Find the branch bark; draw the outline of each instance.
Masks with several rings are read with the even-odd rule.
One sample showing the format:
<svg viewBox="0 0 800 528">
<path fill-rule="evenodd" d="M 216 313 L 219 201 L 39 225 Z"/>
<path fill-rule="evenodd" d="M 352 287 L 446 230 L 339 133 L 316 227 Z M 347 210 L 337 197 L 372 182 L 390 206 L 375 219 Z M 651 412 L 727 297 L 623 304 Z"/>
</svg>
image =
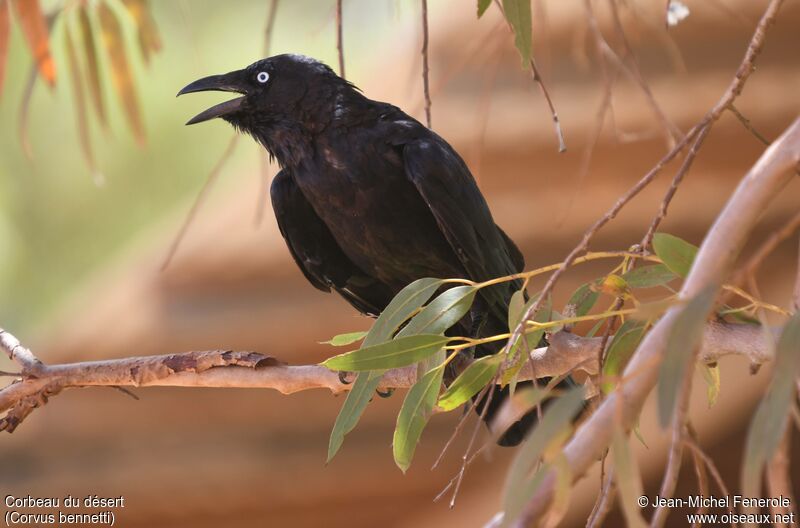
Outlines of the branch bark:
<svg viewBox="0 0 800 528">
<path fill-rule="evenodd" d="M 253 388 L 273 389 L 285 394 L 314 389 L 327 389 L 335 394 L 350 390 L 350 385 L 340 382 L 339 373 L 318 365 L 286 365 L 274 358 L 257 352 L 221 350 L 195 352 L 49 365 L 43 363 L 11 334 L 0 328 L 0 346 L 10 358 L 22 367 L 21 376 L 0 391 L 0 412 L 8 412 L 0 422 L 0 429 L 12 432 L 31 411 L 47 402 L 48 398 L 66 388 L 91 386 L 142 387 L 164 386 L 177 387 Z M 597 355 L 603 338 L 586 338 L 565 332 L 560 332 L 550 337 L 550 346 L 536 349 L 530 352 L 531 361 L 526 363 L 520 373 L 520 380 L 532 379 L 534 370 L 537 377 L 557 377 L 578 369 L 597 375 Z M 704 339 L 700 360 L 711 364 L 726 355 L 741 355 L 758 364 L 769 361 L 771 352 L 760 328 L 753 325 L 709 323 Z M 409 388 L 417 381 L 417 366 L 387 370 L 382 379 L 378 389 Z"/>
</svg>

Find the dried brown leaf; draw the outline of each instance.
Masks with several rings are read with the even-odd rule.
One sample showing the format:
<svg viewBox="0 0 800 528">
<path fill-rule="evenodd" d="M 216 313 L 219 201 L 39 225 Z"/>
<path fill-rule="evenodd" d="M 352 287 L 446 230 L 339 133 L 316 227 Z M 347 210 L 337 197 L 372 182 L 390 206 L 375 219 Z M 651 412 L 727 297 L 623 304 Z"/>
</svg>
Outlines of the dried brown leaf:
<svg viewBox="0 0 800 528">
<path fill-rule="evenodd" d="M 134 20 L 136 24 L 138 32 L 138 40 L 140 48 L 145 64 L 149 64 L 151 54 L 159 51 L 162 46 L 161 39 L 147 0 L 122 0 L 124 5 Z"/>
<path fill-rule="evenodd" d="M 136 139 L 141 146 L 145 144 L 145 133 L 138 100 L 131 69 L 125 51 L 124 36 L 119 22 L 113 10 L 105 3 L 100 3 L 98 7 L 98 14 L 101 28 L 102 38 L 111 66 L 113 84 L 121 100 L 127 118 Z"/>
<path fill-rule="evenodd" d="M 8 49 L 10 28 L 8 3 L 7 0 L 0 0 L 0 95 L 2 95 L 2 90 L 4 82 L 5 72 L 5 66 Z"/>
<path fill-rule="evenodd" d="M 100 80 L 98 57 L 94 34 L 86 5 L 83 3 L 79 6 L 78 13 L 78 17 L 84 49 L 86 72 L 86 79 L 91 96 L 92 105 L 103 128 L 107 130 L 108 124 L 105 109 Z"/>
<path fill-rule="evenodd" d="M 50 86 L 54 86 L 56 79 L 56 70 L 55 63 L 50 52 L 49 39 L 49 31 L 46 18 L 40 7 L 38 0 L 13 0 L 17 18 L 41 76 L 45 79 Z"/>
<path fill-rule="evenodd" d="M 78 135 L 85 161 L 94 175 L 96 170 L 88 125 L 87 112 L 84 90 L 80 67 L 69 27 L 65 25 L 64 30 L 64 42 L 67 56 L 69 71 L 75 106 Z"/>
</svg>

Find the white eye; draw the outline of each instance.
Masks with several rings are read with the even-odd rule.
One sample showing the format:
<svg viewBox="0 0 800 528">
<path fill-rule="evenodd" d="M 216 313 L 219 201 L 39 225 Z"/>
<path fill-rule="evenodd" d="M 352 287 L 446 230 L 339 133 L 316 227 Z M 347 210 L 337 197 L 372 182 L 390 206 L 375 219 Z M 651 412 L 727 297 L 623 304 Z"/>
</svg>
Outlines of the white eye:
<svg viewBox="0 0 800 528">
<path fill-rule="evenodd" d="M 265 71 L 262 71 L 257 74 L 256 78 L 259 83 L 263 84 L 267 82 L 269 78 L 269 74 Z"/>
</svg>

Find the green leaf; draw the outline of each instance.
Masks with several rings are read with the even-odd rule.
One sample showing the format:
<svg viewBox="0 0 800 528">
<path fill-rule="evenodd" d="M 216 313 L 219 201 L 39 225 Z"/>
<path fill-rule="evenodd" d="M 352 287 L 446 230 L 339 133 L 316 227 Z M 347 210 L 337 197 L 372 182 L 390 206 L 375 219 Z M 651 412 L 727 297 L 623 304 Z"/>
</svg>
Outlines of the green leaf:
<svg viewBox="0 0 800 528">
<path fill-rule="evenodd" d="M 675 279 L 676 275 L 664 264 L 654 264 L 633 269 L 621 276 L 627 283 L 630 288 L 650 288 L 666 284 Z"/>
<path fill-rule="evenodd" d="M 707 317 L 711 310 L 717 287 L 712 285 L 707 287 L 687 303 L 681 312 L 677 315 L 668 335 L 664 360 L 660 368 L 658 384 L 658 409 L 660 422 L 663 427 L 667 427 L 671 421 L 678 395 L 682 388 L 685 376 L 689 375 L 688 370 L 689 363 L 701 341 Z"/>
<path fill-rule="evenodd" d="M 532 42 L 532 20 L 530 0 L 502 0 L 502 4 L 505 16 L 511 27 L 515 37 L 515 45 L 521 56 L 523 68 L 528 68 L 530 63 Z"/>
<path fill-rule="evenodd" d="M 320 342 L 320 344 L 328 344 L 334 346 L 343 346 L 348 345 L 361 340 L 367 335 L 367 331 L 359 331 L 361 332 L 356 332 L 341 334 L 335 336 L 331 339 L 327 341 Z"/>
<path fill-rule="evenodd" d="M 362 346 L 369 346 L 386 341 L 391 338 L 397 328 L 404 322 L 431 297 L 440 286 L 445 282 L 441 279 L 423 278 L 415 281 L 407 286 L 397 294 L 376 320 L 369 332 Z"/>
<path fill-rule="evenodd" d="M 627 319 L 619 329 L 614 336 L 609 346 L 606 356 L 602 371 L 604 380 L 601 385 L 602 390 L 606 395 L 615 389 L 617 383 L 614 380 L 624 369 L 628 361 L 640 342 L 647 325 L 632 319 Z"/>
<path fill-rule="evenodd" d="M 655 233 L 653 240 L 653 247 L 657 255 L 663 262 L 667 268 L 682 278 L 686 277 L 690 270 L 698 249 L 697 247 L 679 238 L 669 234 L 663 233 Z"/>
<path fill-rule="evenodd" d="M 432 301 L 421 311 L 411 319 L 407 325 L 398 333 L 398 337 L 410 336 L 416 334 L 442 334 L 464 316 L 468 311 L 473 302 L 476 291 L 475 286 L 456 286 L 443 292 Z"/>
<path fill-rule="evenodd" d="M 476 360 L 460 374 L 439 399 L 438 406 L 446 411 L 452 410 L 464 403 L 481 390 L 485 385 L 491 381 L 498 369 L 502 361 L 502 355 L 497 354 L 490 356 L 486 356 Z"/>
<path fill-rule="evenodd" d="M 332 370 L 345 371 L 356 371 L 383 370 L 411 365 L 435 354 L 449 341 L 450 337 L 434 334 L 417 334 L 398 338 L 376 345 L 370 346 L 332 357 L 320 364 Z"/>
<path fill-rule="evenodd" d="M 516 377 L 527 359 L 525 353 L 525 346 L 520 345 L 524 342 L 520 338 L 509 350 L 504 370 L 501 376 L 501 382 L 503 386 L 510 384 L 510 391 L 513 395 L 516 384 Z M 523 304 L 523 291 L 519 290 L 513 294 L 509 304 L 509 313 L 508 318 L 509 332 L 513 332 L 530 306 L 537 300 L 538 294 L 531 297 L 527 302 Z M 528 351 L 537 348 L 545 332 L 544 328 L 525 333 L 524 337 Z M 550 321 L 552 308 L 549 299 L 539 310 L 535 316 L 534 321 L 542 323 Z"/>
<path fill-rule="evenodd" d="M 620 429 L 616 427 L 612 442 L 612 451 L 617 483 L 619 488 L 619 501 L 628 527 L 645 528 L 647 524 L 641 514 L 642 508 L 638 506 L 637 501 L 643 494 L 643 489 L 635 458 L 631 453 L 628 440 Z"/>
<path fill-rule="evenodd" d="M 399 414 L 393 438 L 393 451 L 394 459 L 398 467 L 405 473 L 409 467 L 422 432 L 431 415 L 441 386 L 444 368 L 438 367 L 427 373 L 409 390 Z"/>
<path fill-rule="evenodd" d="M 709 409 L 713 407 L 717 401 L 719 396 L 721 380 L 720 379 L 720 371 L 718 363 L 710 364 L 699 365 L 704 379 L 707 385 L 707 396 Z"/>
<path fill-rule="evenodd" d="M 361 415 L 372 397 L 380 382 L 384 371 L 372 371 L 360 373 L 353 384 L 339 413 L 330 437 L 326 464 L 331 461 L 343 444 L 344 438 L 356 425 Z"/>
<path fill-rule="evenodd" d="M 491 4 L 492 0 L 478 0 L 477 5 L 477 15 L 479 19 L 486 11 Z"/>
<path fill-rule="evenodd" d="M 761 477 L 765 464 L 770 460 L 778 446 L 785 431 L 796 391 L 795 381 L 800 374 L 800 312 L 797 312 L 786 324 L 776 347 L 773 376 L 765 396 L 760 403 L 750 425 L 747 438 L 742 473 L 742 492 L 748 496 L 757 496 L 760 492 Z"/>
<path fill-rule="evenodd" d="M 520 447 L 510 469 L 506 480 L 503 503 L 504 516 L 501 526 L 509 526 L 518 516 L 541 480 L 540 472 L 531 477 L 542 454 L 553 439 L 564 432 L 565 428 L 571 427 L 571 422 L 583 406 L 584 396 L 583 388 L 579 387 L 568 391 L 552 402 L 544 413 L 541 420 L 532 431 Z"/>
<path fill-rule="evenodd" d="M 574 307 L 574 314 L 578 317 L 586 315 L 589 312 L 596 302 L 600 295 L 599 291 L 594 290 L 591 283 L 586 283 L 579 287 L 572 295 L 567 304 L 568 308 L 570 306 Z M 570 312 L 565 307 L 565 312 L 568 313 Z"/>
<path fill-rule="evenodd" d="M 362 348 L 382 343 L 390 339 L 398 327 L 428 300 L 444 282 L 440 279 L 424 278 L 413 282 L 400 291 L 378 317 L 362 343 Z M 361 372 L 352 386 L 338 415 L 330 436 L 327 459 L 329 463 L 341 447 L 345 436 L 354 428 L 380 382 L 383 371 Z"/>
</svg>

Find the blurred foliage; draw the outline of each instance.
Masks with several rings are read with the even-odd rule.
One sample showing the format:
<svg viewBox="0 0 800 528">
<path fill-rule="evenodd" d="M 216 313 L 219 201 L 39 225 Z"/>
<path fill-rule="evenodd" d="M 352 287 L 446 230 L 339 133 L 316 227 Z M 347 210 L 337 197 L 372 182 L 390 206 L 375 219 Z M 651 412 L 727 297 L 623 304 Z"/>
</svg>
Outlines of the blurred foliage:
<svg viewBox="0 0 800 528">
<path fill-rule="evenodd" d="M 106 264 L 137 235 L 146 236 L 147 226 L 162 226 L 149 232 L 168 240 L 177 230 L 177 223 L 225 147 L 231 130 L 223 124 L 188 130 L 182 124 L 204 102 L 175 100 L 175 92 L 188 82 L 202 76 L 236 69 L 261 58 L 269 3 L 240 0 L 221 2 L 210 0 L 152 2 L 152 20 L 148 22 L 135 7 L 141 2 L 126 0 L 89 1 L 89 18 L 97 38 L 100 24 L 96 11 L 106 4 L 120 27 L 120 46 L 124 47 L 141 116 L 141 131 L 147 143 L 138 147 L 129 125 L 131 117 L 121 107 L 103 40 L 96 38 L 100 94 L 93 94 L 91 76 L 81 75 L 86 104 L 96 118 L 86 123 L 95 169 L 88 168 L 77 131 L 80 117 L 70 72 L 68 38 L 82 68 L 87 68 L 79 1 L 40 0 L 41 10 L 48 14 L 66 6 L 64 21 L 56 19 L 50 34 L 50 48 L 56 75 L 53 89 L 38 81 L 34 87 L 27 121 L 32 159 L 26 157 L 18 130 L 25 86 L 34 61 L 15 9 L 8 9 L 10 33 L 0 104 L 0 226 L 0 321 L 24 336 L 54 312 L 65 295 Z M 332 64 L 336 63 L 332 3 L 322 0 L 280 3 L 273 33 L 272 53 L 292 52 L 308 54 Z M 385 30 L 417 15 L 407 2 L 387 2 L 377 9 L 368 0 L 352 0 L 344 10 L 348 71 L 357 84 L 365 63 L 359 50 L 374 48 L 375 42 L 384 42 Z M 247 185 L 253 188 L 254 210 L 259 187 L 258 158 L 266 155 L 255 144 L 243 143 L 226 166 L 222 186 Z M 152 33 L 138 31 L 143 21 L 156 24 L 162 47 L 157 55 Z M 97 101 L 103 101 L 108 130 L 104 130 Z M 208 95 L 205 102 L 216 102 L 219 96 Z"/>
</svg>

